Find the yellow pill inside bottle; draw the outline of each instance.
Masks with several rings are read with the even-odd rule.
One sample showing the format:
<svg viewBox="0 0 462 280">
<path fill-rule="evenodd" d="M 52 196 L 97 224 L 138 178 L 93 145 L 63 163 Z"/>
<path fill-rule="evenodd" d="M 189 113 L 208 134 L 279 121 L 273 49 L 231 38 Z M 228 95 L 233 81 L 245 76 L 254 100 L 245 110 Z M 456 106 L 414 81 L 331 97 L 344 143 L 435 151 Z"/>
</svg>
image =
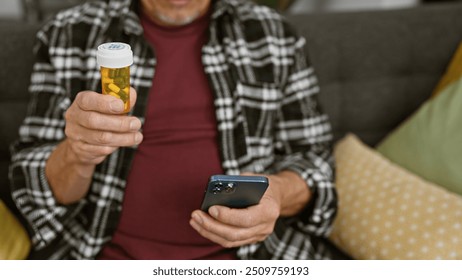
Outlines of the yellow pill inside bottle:
<svg viewBox="0 0 462 280">
<path fill-rule="evenodd" d="M 124 104 L 124 113 L 128 113 L 130 109 L 130 67 L 133 63 L 133 53 L 130 46 L 128 44 L 117 42 L 110 42 L 98 46 L 97 55 L 97 62 L 100 67 L 102 90 L 102 94 L 112 95 L 122 100 Z"/>
</svg>

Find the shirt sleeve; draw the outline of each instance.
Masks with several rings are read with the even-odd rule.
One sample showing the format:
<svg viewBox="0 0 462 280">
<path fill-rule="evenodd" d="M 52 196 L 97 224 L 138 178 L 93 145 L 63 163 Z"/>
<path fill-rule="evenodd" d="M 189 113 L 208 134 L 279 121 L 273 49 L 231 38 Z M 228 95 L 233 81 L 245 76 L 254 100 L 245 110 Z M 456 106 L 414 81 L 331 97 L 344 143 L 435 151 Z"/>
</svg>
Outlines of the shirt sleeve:
<svg viewBox="0 0 462 280">
<path fill-rule="evenodd" d="M 297 226 L 299 230 L 318 236 L 327 236 L 336 213 L 337 199 L 334 182 L 335 171 L 332 150 L 332 137 L 330 124 L 327 115 L 323 113 L 319 105 L 318 99 L 319 86 L 313 68 L 307 65 L 307 60 L 302 49 L 305 43 L 305 38 L 300 38 L 295 45 L 294 64 L 287 83 L 284 88 L 284 98 L 282 102 L 276 135 L 277 145 L 281 154 L 276 164 L 276 171 L 287 170 L 294 171 L 304 179 L 310 189 L 312 196 L 309 204 L 298 216 Z"/>
<path fill-rule="evenodd" d="M 305 259 L 318 259 L 329 258 L 328 250 L 323 244 L 323 238 L 329 234 L 336 213 L 337 203 L 337 196 L 334 183 L 335 172 L 332 151 L 332 136 L 328 116 L 321 111 L 317 98 L 319 90 L 318 82 L 313 69 L 307 62 L 304 52 L 305 38 L 299 38 L 295 43 L 292 65 L 287 80 L 283 88 L 283 97 L 281 107 L 276 126 L 276 147 L 278 152 L 275 167 L 276 171 L 289 170 L 296 172 L 299 176 L 305 180 L 311 192 L 311 199 L 307 206 L 295 217 L 279 219 L 272 234 L 263 243 L 241 247 L 238 253 L 240 258 Z"/>
<path fill-rule="evenodd" d="M 64 131 L 65 123 L 63 114 L 71 102 L 50 60 L 48 41 L 46 33 L 43 29 L 37 33 L 37 39 L 34 47 L 35 61 L 31 77 L 30 92 L 30 99 L 26 117 L 20 128 L 18 140 L 11 146 L 12 160 L 9 173 L 12 195 L 18 208 L 28 221 L 32 232 L 32 239 L 35 249 L 40 249 L 49 244 L 58 237 L 65 227 L 66 223 L 78 212 L 83 202 L 67 206 L 59 204 L 56 200 L 45 176 L 45 168 L 46 162 L 52 152 L 64 137 Z"/>
</svg>

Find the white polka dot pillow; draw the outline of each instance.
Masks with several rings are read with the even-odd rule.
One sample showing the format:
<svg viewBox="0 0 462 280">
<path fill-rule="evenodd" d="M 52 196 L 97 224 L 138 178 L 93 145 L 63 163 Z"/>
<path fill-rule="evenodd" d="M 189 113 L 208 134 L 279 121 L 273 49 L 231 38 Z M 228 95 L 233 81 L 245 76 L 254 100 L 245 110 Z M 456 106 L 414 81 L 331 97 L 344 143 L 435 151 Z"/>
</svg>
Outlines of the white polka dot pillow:
<svg viewBox="0 0 462 280">
<path fill-rule="evenodd" d="M 333 230 L 330 237 L 331 241 L 355 259 L 462 259 L 462 197 L 448 191 L 424 180 L 395 165 L 364 144 L 356 136 L 348 135 L 336 145 L 335 152 L 337 167 L 337 177 L 336 181 L 339 199 L 339 211 L 333 226 Z"/>
</svg>

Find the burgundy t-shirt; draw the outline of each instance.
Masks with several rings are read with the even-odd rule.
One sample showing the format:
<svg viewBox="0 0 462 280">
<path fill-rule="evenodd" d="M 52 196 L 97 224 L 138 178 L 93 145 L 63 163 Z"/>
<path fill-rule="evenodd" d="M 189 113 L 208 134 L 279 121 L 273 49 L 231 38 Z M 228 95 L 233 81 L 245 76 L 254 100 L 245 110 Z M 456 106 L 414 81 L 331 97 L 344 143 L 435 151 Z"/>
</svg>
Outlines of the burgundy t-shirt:
<svg viewBox="0 0 462 280">
<path fill-rule="evenodd" d="M 211 174 L 223 174 L 217 140 L 217 130 L 213 97 L 201 61 L 201 49 L 207 39 L 209 15 L 204 16 L 185 26 L 179 27 L 163 27 L 156 24 L 143 15 L 141 21 L 146 39 L 153 46 L 157 60 L 153 84 L 150 90 L 146 118 L 143 128 L 144 141 L 138 147 L 128 179 L 120 222 L 111 242 L 102 249 L 99 259 L 236 259 L 234 250 L 228 250 L 202 237 L 189 225 L 190 215 L 193 210 L 199 209 L 207 182 Z"/>
</svg>

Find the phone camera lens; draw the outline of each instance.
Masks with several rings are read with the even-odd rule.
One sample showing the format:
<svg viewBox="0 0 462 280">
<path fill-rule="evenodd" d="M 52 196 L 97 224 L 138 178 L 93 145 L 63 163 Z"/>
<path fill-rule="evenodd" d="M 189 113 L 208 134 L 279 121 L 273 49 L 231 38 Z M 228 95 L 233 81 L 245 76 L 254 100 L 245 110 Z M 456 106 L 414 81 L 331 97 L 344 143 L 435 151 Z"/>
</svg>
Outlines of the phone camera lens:
<svg viewBox="0 0 462 280">
<path fill-rule="evenodd" d="M 227 184 L 224 189 L 226 193 L 232 193 L 234 191 L 234 187 L 235 187 L 234 183 L 230 183 L 232 182 L 228 183 Z"/>
<path fill-rule="evenodd" d="M 213 194 L 216 194 L 221 192 L 223 188 L 223 184 L 220 182 L 218 183 L 216 183 L 212 189 Z"/>
</svg>

